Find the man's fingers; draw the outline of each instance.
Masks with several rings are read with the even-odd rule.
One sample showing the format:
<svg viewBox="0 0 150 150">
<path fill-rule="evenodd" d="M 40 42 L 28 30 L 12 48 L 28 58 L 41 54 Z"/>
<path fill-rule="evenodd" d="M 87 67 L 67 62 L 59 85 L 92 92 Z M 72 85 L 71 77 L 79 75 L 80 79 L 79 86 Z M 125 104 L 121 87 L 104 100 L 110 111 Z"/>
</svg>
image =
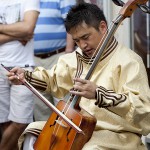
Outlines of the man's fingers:
<svg viewBox="0 0 150 150">
<path fill-rule="evenodd" d="M 74 78 L 75 83 L 76 82 L 79 82 L 83 84 L 86 84 L 87 82 L 87 80 L 79 78 Z"/>
<path fill-rule="evenodd" d="M 12 73 L 16 73 L 18 69 L 18 67 L 15 67 L 11 69 L 10 72 Z"/>
<path fill-rule="evenodd" d="M 70 93 L 74 95 L 76 95 L 83 96 L 82 92 L 76 91 L 71 90 Z"/>
<path fill-rule="evenodd" d="M 78 85 L 73 85 L 73 87 L 74 89 L 79 91 L 83 91 L 83 90 L 82 86 Z"/>
<path fill-rule="evenodd" d="M 6 75 L 9 77 L 16 75 L 12 72 L 8 72 Z"/>
</svg>

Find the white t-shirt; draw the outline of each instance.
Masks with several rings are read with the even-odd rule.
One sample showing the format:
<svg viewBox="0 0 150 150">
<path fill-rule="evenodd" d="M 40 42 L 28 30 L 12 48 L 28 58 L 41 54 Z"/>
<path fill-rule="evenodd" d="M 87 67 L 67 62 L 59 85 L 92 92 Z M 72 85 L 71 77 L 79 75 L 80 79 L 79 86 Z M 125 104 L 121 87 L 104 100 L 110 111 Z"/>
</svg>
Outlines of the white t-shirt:
<svg viewBox="0 0 150 150">
<path fill-rule="evenodd" d="M 33 39 L 32 39 L 24 46 L 18 41 L 14 41 L 8 42 L 4 44 L 0 44 L 0 63 L 2 63 L 7 66 L 18 66 L 23 67 L 26 65 L 32 66 L 34 65 L 33 56 L 34 45 L 33 44 Z M 23 15 L 24 17 L 25 12 L 32 10 L 39 11 L 39 0 L 0 0 L 0 24 L 12 24 L 23 20 Z"/>
</svg>

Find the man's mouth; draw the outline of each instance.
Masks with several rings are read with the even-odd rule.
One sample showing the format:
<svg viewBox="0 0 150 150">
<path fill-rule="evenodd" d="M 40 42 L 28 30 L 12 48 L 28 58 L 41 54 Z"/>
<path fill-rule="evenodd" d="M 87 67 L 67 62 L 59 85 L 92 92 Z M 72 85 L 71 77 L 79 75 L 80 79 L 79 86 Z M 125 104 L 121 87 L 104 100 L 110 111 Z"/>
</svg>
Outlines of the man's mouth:
<svg viewBox="0 0 150 150">
<path fill-rule="evenodd" d="M 87 49 L 89 50 L 85 50 L 84 53 L 89 56 L 92 56 L 93 54 L 93 49 Z"/>
</svg>

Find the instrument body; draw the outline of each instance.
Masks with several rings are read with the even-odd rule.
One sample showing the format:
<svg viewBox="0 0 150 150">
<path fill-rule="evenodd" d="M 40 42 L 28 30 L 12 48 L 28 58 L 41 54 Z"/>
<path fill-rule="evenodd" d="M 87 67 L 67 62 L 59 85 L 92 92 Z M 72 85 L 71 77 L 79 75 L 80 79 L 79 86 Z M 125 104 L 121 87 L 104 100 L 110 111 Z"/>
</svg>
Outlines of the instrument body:
<svg viewBox="0 0 150 150">
<path fill-rule="evenodd" d="M 78 126 L 84 131 L 85 135 L 83 134 L 79 134 L 64 121 L 62 119 L 58 119 L 58 116 L 54 111 L 46 123 L 44 127 L 34 145 L 34 149 L 37 150 L 51 150 L 49 149 L 56 150 L 60 150 L 58 149 L 65 150 L 81 150 L 84 145 L 90 138 L 91 137 L 96 124 L 96 119 L 88 113 L 85 111 L 83 111 L 82 110 L 79 112 L 76 110 L 72 108 L 73 109 L 70 108 L 68 109 L 69 106 L 66 107 L 66 103 L 63 101 L 59 101 L 56 107 L 61 111 L 63 111 L 66 115 L 72 122 Z M 55 133 L 55 129 L 56 131 L 58 133 Z M 83 114 L 82 112 L 83 112 L 85 113 Z M 67 109 L 67 113 L 66 111 Z"/>
</svg>

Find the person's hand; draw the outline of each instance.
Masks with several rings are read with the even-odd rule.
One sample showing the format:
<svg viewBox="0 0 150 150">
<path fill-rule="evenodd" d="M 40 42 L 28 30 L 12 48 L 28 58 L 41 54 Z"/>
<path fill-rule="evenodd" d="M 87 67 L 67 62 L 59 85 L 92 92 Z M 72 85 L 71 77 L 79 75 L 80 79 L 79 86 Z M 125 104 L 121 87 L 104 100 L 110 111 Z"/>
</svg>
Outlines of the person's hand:
<svg viewBox="0 0 150 150">
<path fill-rule="evenodd" d="M 29 41 L 32 39 L 34 34 L 30 34 L 32 35 L 29 35 L 25 37 L 20 39 L 19 42 L 21 42 L 21 43 L 24 47 L 27 43 Z"/>
<path fill-rule="evenodd" d="M 9 73 L 7 74 L 8 78 L 12 83 L 12 84 L 21 85 L 24 81 L 24 70 L 22 68 L 16 67 L 12 69 L 11 69 Z"/>
<path fill-rule="evenodd" d="M 28 41 L 26 40 L 19 40 L 19 43 L 20 41 L 22 45 L 25 46 L 26 45 Z"/>
<path fill-rule="evenodd" d="M 65 51 L 66 55 L 67 53 L 71 53 L 75 50 L 72 48 L 66 48 Z"/>
<path fill-rule="evenodd" d="M 74 81 L 75 81 L 75 85 L 73 85 L 73 89 L 75 90 L 70 90 L 70 93 L 74 95 L 77 95 L 82 96 L 89 99 L 94 99 L 95 97 L 96 88 L 98 87 L 96 84 L 88 80 L 86 80 L 79 78 L 75 78 Z"/>
</svg>

